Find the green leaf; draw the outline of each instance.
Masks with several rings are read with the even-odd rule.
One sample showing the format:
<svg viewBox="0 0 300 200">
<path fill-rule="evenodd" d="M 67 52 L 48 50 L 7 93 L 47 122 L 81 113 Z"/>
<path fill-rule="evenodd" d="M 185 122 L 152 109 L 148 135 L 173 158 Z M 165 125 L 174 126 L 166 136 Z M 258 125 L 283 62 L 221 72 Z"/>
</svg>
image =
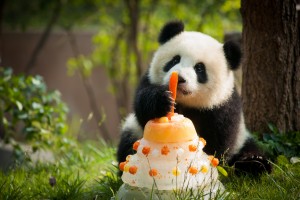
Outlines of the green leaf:
<svg viewBox="0 0 300 200">
<path fill-rule="evenodd" d="M 15 101 L 17 102 L 15 102 L 19 110 L 22 111 L 23 107 L 22 103 L 17 100 Z"/>
<path fill-rule="evenodd" d="M 277 161 L 278 165 L 283 166 L 285 166 L 289 164 L 289 160 L 287 159 L 288 158 L 283 155 L 279 155 L 277 158 Z"/>
<path fill-rule="evenodd" d="M 42 105 L 39 103 L 33 102 L 32 105 L 33 110 L 34 109 L 38 109 L 42 108 Z"/>
<path fill-rule="evenodd" d="M 274 124 L 268 123 L 268 126 L 271 131 L 275 134 L 278 134 L 279 132 L 279 130 L 275 127 L 277 126 L 272 125 Z"/>
<path fill-rule="evenodd" d="M 3 125 L 7 126 L 9 123 L 7 119 L 5 118 L 7 117 L 3 117 L 2 121 L 3 123 Z"/>
<path fill-rule="evenodd" d="M 223 175 L 226 177 L 228 176 L 228 174 L 226 170 L 222 167 L 221 166 L 217 166 L 217 170 Z"/>
<path fill-rule="evenodd" d="M 41 128 L 41 123 L 37 121 L 32 121 L 31 125 L 37 128 Z"/>
<path fill-rule="evenodd" d="M 27 119 L 28 118 L 28 114 L 26 113 L 22 113 L 18 115 L 18 119 Z"/>
</svg>

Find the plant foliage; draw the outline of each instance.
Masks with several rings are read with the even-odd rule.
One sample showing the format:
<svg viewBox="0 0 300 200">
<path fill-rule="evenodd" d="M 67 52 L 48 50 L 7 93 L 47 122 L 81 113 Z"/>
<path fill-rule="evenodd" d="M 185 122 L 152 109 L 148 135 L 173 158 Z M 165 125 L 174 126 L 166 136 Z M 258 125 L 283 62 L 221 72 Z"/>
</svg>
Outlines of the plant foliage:
<svg viewBox="0 0 300 200">
<path fill-rule="evenodd" d="M 36 76 L 14 75 L 11 68 L 0 68 L 0 135 L 4 142 L 13 145 L 17 157 L 21 157 L 25 155 L 19 143 L 21 141 L 30 141 L 32 145 L 32 150 L 35 151 L 42 147 L 50 147 L 53 143 L 54 139 L 53 136 L 64 134 L 67 130 L 66 118 L 66 114 L 68 110 L 66 105 L 62 102 L 59 91 L 48 91 L 45 82 L 41 76 Z"/>
<path fill-rule="evenodd" d="M 292 157 L 300 157 L 300 131 L 292 131 L 284 133 L 282 132 L 272 124 L 269 124 L 270 133 L 264 133 L 262 138 L 260 142 L 272 158 L 276 158 L 280 155 L 283 155 L 289 158 Z"/>
</svg>

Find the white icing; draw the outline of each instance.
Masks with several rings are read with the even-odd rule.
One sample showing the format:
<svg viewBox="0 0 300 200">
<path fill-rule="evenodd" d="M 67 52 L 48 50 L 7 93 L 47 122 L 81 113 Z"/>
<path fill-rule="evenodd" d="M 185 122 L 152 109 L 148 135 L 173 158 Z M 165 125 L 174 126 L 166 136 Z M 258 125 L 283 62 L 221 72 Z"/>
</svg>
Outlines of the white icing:
<svg viewBox="0 0 300 200">
<path fill-rule="evenodd" d="M 183 120 L 186 118 L 182 115 L 177 113 L 173 113 L 175 114 L 171 117 L 171 121 L 176 122 L 178 122 Z"/>
<path fill-rule="evenodd" d="M 138 171 L 134 174 L 124 171 L 121 179 L 126 183 L 132 186 L 145 187 L 151 189 L 155 185 L 160 190 L 171 190 L 176 189 L 204 187 L 213 182 L 217 181 L 218 174 L 216 168 L 211 166 L 208 156 L 201 150 L 204 146 L 202 142 L 198 138 L 188 142 L 164 144 L 151 142 L 144 139 L 139 140 L 141 141 L 136 154 L 130 156 L 129 161 L 126 165 L 131 166 L 136 166 Z M 158 174 L 152 178 L 149 174 L 150 169 L 157 169 Z M 198 169 L 198 173 L 193 175 L 194 174 L 189 173 L 189 169 L 191 166 Z M 198 149 L 194 152 L 189 151 L 189 145 L 196 145 Z M 150 151 L 148 155 L 143 154 L 143 147 L 150 147 Z M 167 155 L 163 155 L 161 152 L 161 148 L 168 148 Z M 174 168 L 177 168 L 180 172 L 176 177 L 174 174 Z M 204 165 L 208 171 L 204 173 L 200 171 Z"/>
<path fill-rule="evenodd" d="M 180 149 L 176 150 L 176 152 L 178 156 L 182 156 L 184 152 L 184 149 L 182 148 L 178 148 Z"/>
</svg>

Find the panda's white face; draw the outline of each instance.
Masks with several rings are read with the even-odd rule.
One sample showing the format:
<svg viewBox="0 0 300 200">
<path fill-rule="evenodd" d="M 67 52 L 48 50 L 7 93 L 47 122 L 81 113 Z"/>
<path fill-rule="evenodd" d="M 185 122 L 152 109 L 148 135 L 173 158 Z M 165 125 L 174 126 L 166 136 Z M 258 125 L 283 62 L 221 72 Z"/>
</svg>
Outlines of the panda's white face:
<svg viewBox="0 0 300 200">
<path fill-rule="evenodd" d="M 149 74 L 151 84 L 168 85 L 171 73 L 176 70 L 179 75 L 179 81 L 176 101 L 190 107 L 211 108 L 222 104 L 231 96 L 234 86 L 233 72 L 229 69 L 223 49 L 223 45 L 209 36 L 198 32 L 182 32 L 163 44 L 156 52 L 150 65 Z"/>
</svg>

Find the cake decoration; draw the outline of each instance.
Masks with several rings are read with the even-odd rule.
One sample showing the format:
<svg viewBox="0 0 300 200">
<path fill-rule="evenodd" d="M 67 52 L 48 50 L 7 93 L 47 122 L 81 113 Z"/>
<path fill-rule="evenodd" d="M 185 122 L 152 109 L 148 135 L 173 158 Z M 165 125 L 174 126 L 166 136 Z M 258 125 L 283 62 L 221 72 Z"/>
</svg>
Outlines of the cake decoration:
<svg viewBox="0 0 300 200">
<path fill-rule="evenodd" d="M 198 136 L 192 121 L 182 115 L 174 113 L 174 104 L 168 116 L 157 119 L 150 120 L 146 125 L 144 129 L 144 134 L 143 138 L 135 142 L 132 147 L 137 153 L 126 157 L 126 161 L 119 163 L 119 169 L 123 172 L 122 177 L 124 184 L 120 189 L 117 195 L 119 199 L 132 199 L 141 197 L 138 191 L 144 190 L 153 191 L 153 188 L 159 191 L 164 191 L 169 200 L 175 190 L 180 190 L 184 191 L 201 189 L 202 190 L 211 193 L 224 188 L 218 180 L 218 174 L 217 167 L 220 161 L 213 156 L 209 156 L 202 151 L 206 143 L 205 139 Z M 175 103 L 178 76 L 177 73 L 172 73 L 170 80 L 170 90 Z"/>
</svg>

